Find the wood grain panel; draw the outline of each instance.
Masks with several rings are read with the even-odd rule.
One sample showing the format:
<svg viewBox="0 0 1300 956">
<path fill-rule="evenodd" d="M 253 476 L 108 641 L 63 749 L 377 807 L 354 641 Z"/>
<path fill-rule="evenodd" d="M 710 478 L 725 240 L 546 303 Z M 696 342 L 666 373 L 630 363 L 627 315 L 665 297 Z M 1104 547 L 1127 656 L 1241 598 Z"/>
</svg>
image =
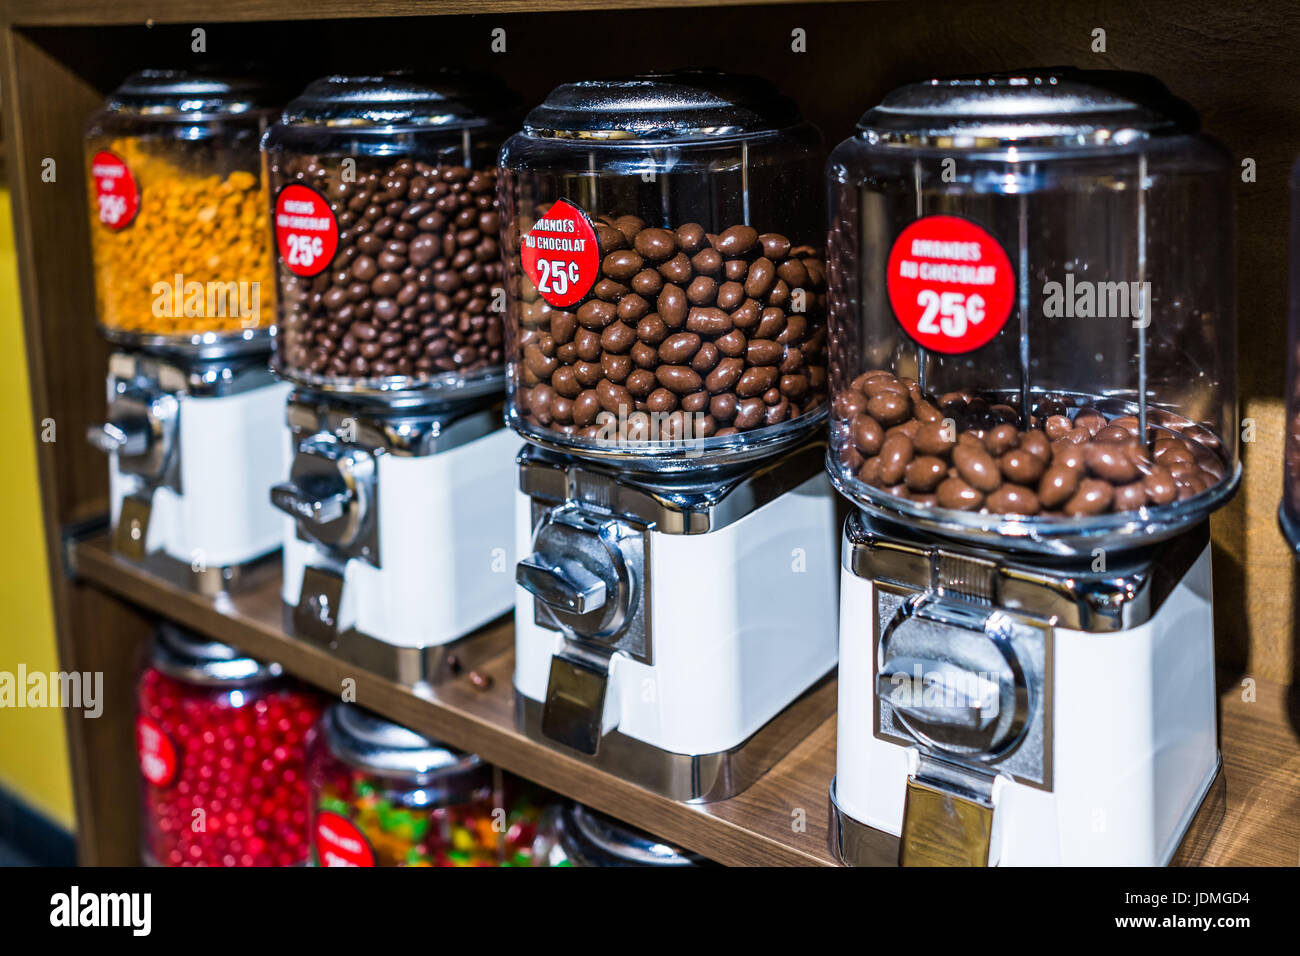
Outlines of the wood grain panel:
<svg viewBox="0 0 1300 956">
<path fill-rule="evenodd" d="M 102 715 L 92 718 L 77 710 L 65 709 L 73 771 L 78 858 L 81 865 L 139 866 L 141 804 L 139 763 L 135 743 L 135 688 L 155 625 L 152 616 L 95 588 L 63 581 L 60 586 L 64 618 L 61 627 L 69 637 L 60 647 L 60 665 L 62 670 L 103 674 Z"/>
<path fill-rule="evenodd" d="M 13 217 L 18 247 L 26 349 L 37 434 L 45 431 L 44 421 L 53 421 L 55 440 L 39 445 L 38 464 L 59 658 L 61 670 L 104 673 L 105 716 L 92 720 L 79 711 L 65 710 L 80 858 L 87 863 L 135 863 L 138 809 L 131 719 L 122 717 L 136 673 L 132 648 L 146 632 L 137 610 L 97 592 L 71 585 L 64 574 L 62 528 L 104 510 L 107 479 L 102 458 L 94 459 L 81 437 L 91 416 L 103 407 L 103 377 L 106 352 L 94 336 L 86 234 L 79 117 L 93 106 L 99 95 L 65 64 L 19 34 L 5 28 L 0 37 L 7 173 L 14 192 Z M 55 157 L 57 181 L 41 182 L 42 162 Z"/>
<path fill-rule="evenodd" d="M 83 441 L 86 425 L 102 413 L 107 350 L 96 336 L 82 154 L 82 122 L 100 102 L 100 93 L 76 74 L 71 67 L 19 32 L 3 32 L 5 133 L 7 168 L 12 187 L 15 237 L 18 245 L 25 334 L 37 422 L 54 421 L 56 441 L 41 441 L 39 460 L 47 518 L 56 527 L 106 510 L 107 475 L 104 460 Z M 55 181 L 42 181 L 46 161 L 54 161 Z M 50 539 L 50 554 L 59 553 L 58 540 Z"/>
<path fill-rule="evenodd" d="M 566 0 L 560 3 L 555 0 L 371 0 L 362 7 L 353 0 L 315 0 L 311 5 L 289 0 L 229 0 L 216 9 L 204 11 L 206 22 L 239 22 L 273 20 L 337 19 L 356 17 L 403 17 L 440 15 L 507 14 L 546 11 L 584 12 L 654 8 L 785 5 L 791 0 Z M 183 0 L 115 0 L 109 4 L 100 0 L 6 0 L 0 7 L 0 21 L 20 25 L 98 25 L 156 23 L 194 23 L 196 8 Z"/>
<path fill-rule="evenodd" d="M 1183 865 L 1228 866 L 1300 866 L 1300 737 L 1297 733 L 1300 711 L 1294 696 L 1286 686 L 1267 681 L 1250 681 L 1246 683 L 1221 674 L 1220 695 L 1220 730 L 1226 782 L 1226 802 L 1222 822 L 1215 827 L 1203 827 L 1190 833 L 1176 861 Z"/>
</svg>

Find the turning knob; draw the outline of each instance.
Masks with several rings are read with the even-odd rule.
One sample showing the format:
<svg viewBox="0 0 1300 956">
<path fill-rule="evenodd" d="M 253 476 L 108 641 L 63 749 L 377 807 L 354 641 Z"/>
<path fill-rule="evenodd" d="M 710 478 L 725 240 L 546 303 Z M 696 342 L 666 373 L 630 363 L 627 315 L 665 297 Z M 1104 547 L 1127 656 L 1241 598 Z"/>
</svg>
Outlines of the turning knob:
<svg viewBox="0 0 1300 956">
<path fill-rule="evenodd" d="M 151 438 L 151 430 L 147 421 L 142 419 L 119 419 L 91 426 L 87 429 L 86 438 L 91 445 L 106 454 L 116 453 L 126 456 L 136 456 L 144 454 L 148 449 Z"/>
<path fill-rule="evenodd" d="M 575 637 L 604 644 L 616 640 L 625 629 L 640 596 L 640 585 L 626 549 L 637 533 L 616 518 L 585 512 L 578 506 L 568 505 L 553 509 L 541 520 L 533 542 L 534 552 L 519 562 L 516 569 L 517 583 L 531 593 L 560 627 Z"/>
<path fill-rule="evenodd" d="M 340 490 L 321 495 L 319 488 L 314 493 L 291 482 L 286 482 L 273 486 L 270 493 L 271 504 L 280 510 L 291 516 L 322 525 L 335 521 L 342 517 L 350 497 L 349 492 L 339 479 Z"/>
<path fill-rule="evenodd" d="M 886 661 L 877 677 L 877 693 L 906 719 L 934 726 L 957 728 L 977 733 L 984 732 L 997 720 L 1001 701 L 1001 683 L 997 680 L 948 661 L 898 656 Z"/>
<path fill-rule="evenodd" d="M 1022 739 L 1034 704 L 1034 693 L 1013 642 L 1006 618 L 995 609 L 924 595 L 904 603 L 883 630 L 875 685 L 878 698 L 910 733 L 935 750 L 967 758 L 992 759 L 1008 751 Z"/>
<path fill-rule="evenodd" d="M 328 433 L 321 433 L 298 442 L 288 481 L 272 486 L 269 499 L 275 507 L 296 519 L 300 532 L 306 537 L 338 553 L 351 557 L 364 556 L 368 532 L 375 518 L 376 479 L 375 458 L 366 450 L 340 441 Z"/>
<path fill-rule="evenodd" d="M 519 562 L 516 571 L 517 582 L 540 600 L 550 606 L 580 615 L 597 609 L 605 603 L 607 591 L 605 582 L 575 561 L 550 559 L 546 556 L 535 553 Z"/>
</svg>

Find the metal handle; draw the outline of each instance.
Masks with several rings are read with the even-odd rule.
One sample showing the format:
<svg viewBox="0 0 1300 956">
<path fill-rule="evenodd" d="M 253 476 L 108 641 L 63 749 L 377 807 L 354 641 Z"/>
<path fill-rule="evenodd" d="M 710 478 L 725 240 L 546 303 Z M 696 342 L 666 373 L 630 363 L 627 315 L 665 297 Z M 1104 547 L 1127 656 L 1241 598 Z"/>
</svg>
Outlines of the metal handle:
<svg viewBox="0 0 1300 956">
<path fill-rule="evenodd" d="M 903 866 L 988 866 L 997 864 L 998 849 L 993 840 L 995 805 L 992 794 L 995 775 L 961 763 L 951 762 L 923 752 L 919 756 L 916 773 L 908 776 L 899 849 L 899 863 Z"/>
<path fill-rule="evenodd" d="M 1000 700 L 1000 686 L 998 681 L 948 662 L 900 656 L 886 661 L 877 677 L 877 694 L 906 718 L 937 726 L 956 727 L 979 731 L 990 725 L 997 718 Z"/>
<path fill-rule="evenodd" d="M 560 653 L 552 657 L 541 722 L 542 734 L 583 754 L 595 755 L 598 751 L 603 729 L 603 717 L 609 674 L 609 659 Z"/>
<path fill-rule="evenodd" d="M 571 561 L 558 563 L 541 554 L 533 553 L 519 562 L 516 571 L 517 582 L 545 604 L 577 614 L 584 614 L 604 606 L 607 595 L 605 582 L 578 563 Z"/>
<path fill-rule="evenodd" d="M 150 440 L 150 430 L 145 422 L 118 420 L 88 427 L 86 433 L 87 441 L 94 447 L 106 454 L 116 453 L 128 456 L 137 456 L 143 454 L 148 448 Z"/>
<path fill-rule="evenodd" d="M 293 517 L 326 525 L 343 517 L 351 494 L 347 490 L 322 496 L 311 495 L 294 483 L 287 482 L 273 486 L 270 492 L 270 499 L 273 506 Z"/>
</svg>

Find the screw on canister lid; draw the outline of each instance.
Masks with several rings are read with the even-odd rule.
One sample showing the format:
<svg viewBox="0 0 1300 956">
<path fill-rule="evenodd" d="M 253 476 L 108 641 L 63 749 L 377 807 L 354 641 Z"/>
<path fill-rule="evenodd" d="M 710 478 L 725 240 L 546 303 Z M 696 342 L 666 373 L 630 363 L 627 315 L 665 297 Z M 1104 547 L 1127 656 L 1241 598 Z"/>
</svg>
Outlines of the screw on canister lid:
<svg viewBox="0 0 1300 956">
<path fill-rule="evenodd" d="M 457 750 L 354 705 L 338 702 L 329 709 L 322 720 L 322 727 L 331 750 L 341 760 L 360 769 L 384 776 L 408 778 L 422 783 L 447 782 L 464 777 L 477 781 L 489 767 L 476 755 Z"/>
<path fill-rule="evenodd" d="M 200 685 L 243 686 L 271 680 L 281 676 L 282 670 L 278 663 L 264 663 L 230 646 L 195 634 L 170 623 L 162 623 L 160 627 L 151 652 L 151 664 L 158 671 L 179 681 Z"/>
<path fill-rule="evenodd" d="M 795 103 L 780 95 L 768 81 L 757 77 L 698 70 L 583 81 L 559 85 L 525 118 L 524 133 L 539 137 L 661 142 L 684 141 L 763 134 L 796 126 L 802 121 Z"/>
<path fill-rule="evenodd" d="M 173 113 L 188 119 L 196 119 L 204 115 L 248 113 L 275 107 L 280 100 L 275 86 L 258 77 L 180 70 L 149 69 L 133 73 L 112 93 L 106 109 L 136 112 L 162 117 Z"/>
<path fill-rule="evenodd" d="M 982 147 L 1014 144 L 1089 147 L 1116 145 L 1157 135 L 1195 133 L 1200 126 L 1196 112 L 1153 77 L 1133 72 L 1058 67 L 987 75 L 934 79 L 898 87 L 862 116 L 857 127 L 868 140 L 887 145 L 961 147 Z"/>
<path fill-rule="evenodd" d="M 328 75 L 311 82 L 283 111 L 282 122 L 286 124 L 314 124 L 343 127 L 379 126 L 384 127 L 417 126 L 455 129 L 483 126 L 507 117 L 515 110 L 516 98 L 506 87 L 493 77 L 446 69 L 428 73 L 394 72 L 371 75 Z"/>
<path fill-rule="evenodd" d="M 579 866 L 645 866 L 682 867 L 708 865 L 704 858 L 577 803 L 568 803 L 560 812 L 557 824 L 560 843 L 570 861 Z"/>
</svg>

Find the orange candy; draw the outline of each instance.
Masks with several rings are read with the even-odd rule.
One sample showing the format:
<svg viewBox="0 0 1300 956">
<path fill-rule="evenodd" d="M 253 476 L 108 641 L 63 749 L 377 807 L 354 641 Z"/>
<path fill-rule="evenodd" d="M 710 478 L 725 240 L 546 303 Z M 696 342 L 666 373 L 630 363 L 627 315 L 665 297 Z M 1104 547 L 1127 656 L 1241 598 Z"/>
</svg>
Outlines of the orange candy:
<svg viewBox="0 0 1300 956">
<path fill-rule="evenodd" d="M 273 325 L 275 312 L 275 290 L 266 191 L 257 174 L 239 169 L 224 176 L 181 169 L 171 157 L 149 151 L 140 140 L 122 138 L 90 145 L 89 154 L 105 148 L 126 162 L 140 190 L 139 211 L 132 222 L 116 232 L 98 221 L 93 176 L 90 180 L 90 209 L 99 320 L 105 327 L 138 333 L 168 335 L 236 331 Z"/>
</svg>

